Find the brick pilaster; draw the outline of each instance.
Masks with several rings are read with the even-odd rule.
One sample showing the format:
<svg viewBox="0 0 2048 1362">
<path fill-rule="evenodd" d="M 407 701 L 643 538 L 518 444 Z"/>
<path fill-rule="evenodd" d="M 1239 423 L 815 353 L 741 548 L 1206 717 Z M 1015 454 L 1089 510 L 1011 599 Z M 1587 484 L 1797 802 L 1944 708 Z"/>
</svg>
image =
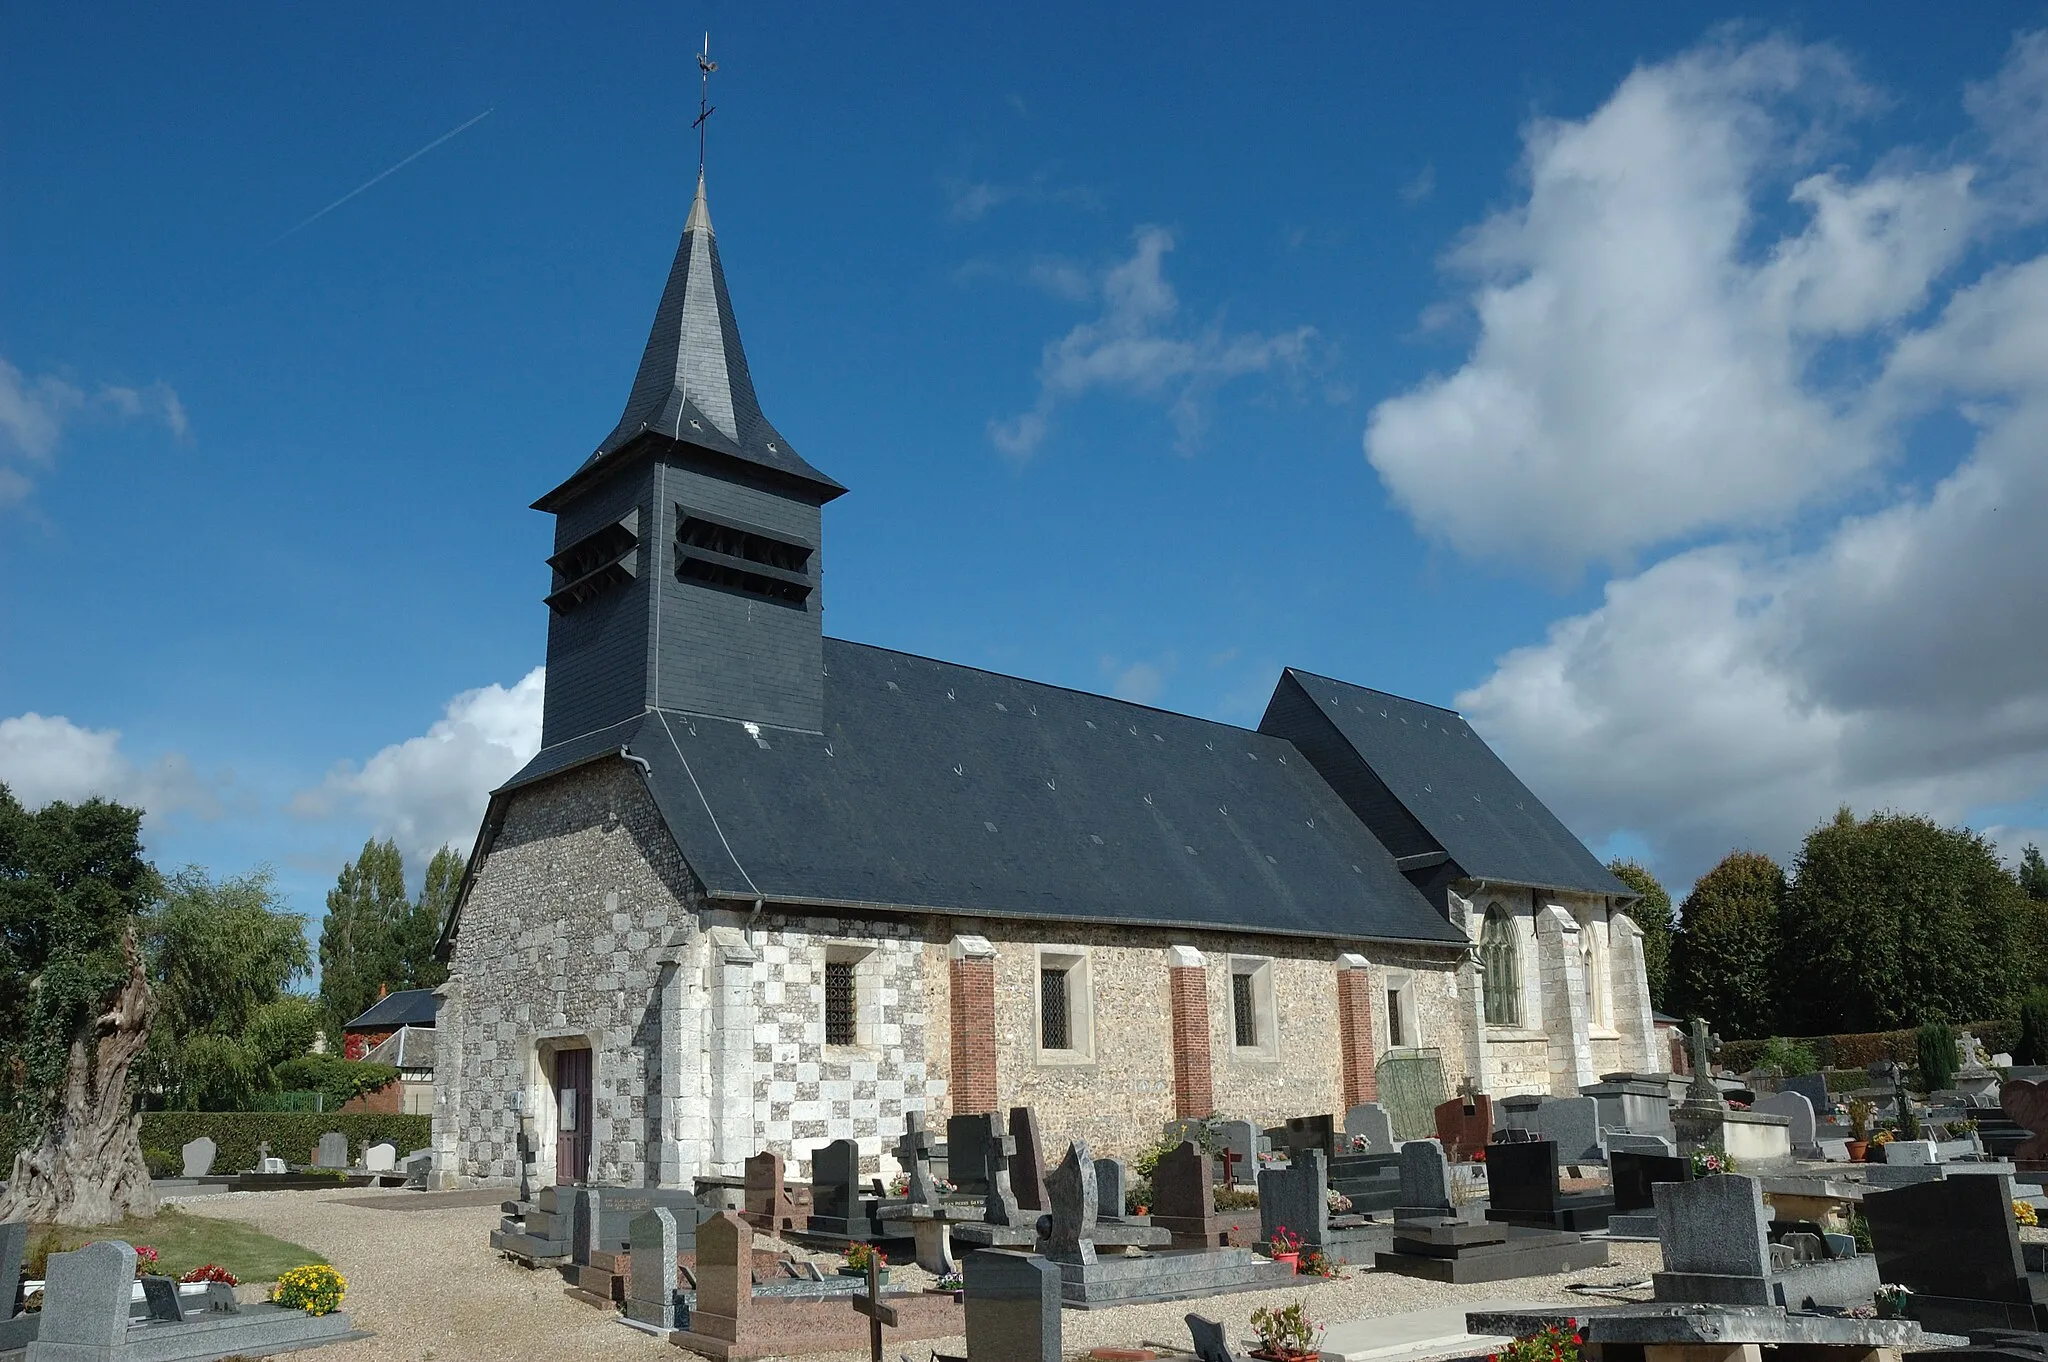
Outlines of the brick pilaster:
<svg viewBox="0 0 2048 1362">
<path fill-rule="evenodd" d="M 1202 955 L 1191 947 L 1169 947 L 1167 952 L 1172 1024 L 1176 1119 L 1196 1119 L 1214 1115 L 1207 973 Z"/>
<path fill-rule="evenodd" d="M 995 1013 L 995 949 L 985 937 L 956 935 L 950 946 L 950 987 L 951 1043 L 948 1094 L 951 1115 L 973 1115 L 997 1111 L 997 1055 Z"/>
<path fill-rule="evenodd" d="M 1338 1010 L 1341 1051 L 1341 1086 L 1345 1108 L 1377 1100 L 1373 1027 L 1372 984 L 1369 964 L 1361 954 L 1340 955 L 1337 976 Z"/>
</svg>

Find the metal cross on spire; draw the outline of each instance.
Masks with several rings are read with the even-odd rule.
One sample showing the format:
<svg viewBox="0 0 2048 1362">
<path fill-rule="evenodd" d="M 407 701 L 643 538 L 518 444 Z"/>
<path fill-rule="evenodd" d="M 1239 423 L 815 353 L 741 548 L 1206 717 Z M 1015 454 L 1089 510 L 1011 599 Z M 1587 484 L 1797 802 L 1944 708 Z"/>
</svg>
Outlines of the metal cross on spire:
<svg viewBox="0 0 2048 1362">
<path fill-rule="evenodd" d="M 704 36 L 703 48 L 696 60 L 700 70 L 700 112 L 692 125 L 699 133 L 700 147 L 699 167 L 701 176 L 705 162 L 705 125 L 715 108 L 708 103 L 708 76 L 718 69 L 717 63 L 708 57 L 708 30 Z"/>
</svg>

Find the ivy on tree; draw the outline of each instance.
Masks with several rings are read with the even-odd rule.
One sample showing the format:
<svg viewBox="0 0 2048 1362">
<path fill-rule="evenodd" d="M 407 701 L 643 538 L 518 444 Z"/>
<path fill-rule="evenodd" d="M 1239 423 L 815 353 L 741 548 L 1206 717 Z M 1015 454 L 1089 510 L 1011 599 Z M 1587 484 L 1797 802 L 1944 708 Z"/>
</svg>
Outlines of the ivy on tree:
<svg viewBox="0 0 2048 1362">
<path fill-rule="evenodd" d="M 156 1007 L 140 942 L 142 917 L 159 890 L 159 876 L 140 854 L 140 811 L 96 798 L 76 805 L 56 802 L 30 813 L 0 784 L 0 1103 L 26 1134 L 0 1201 L 0 1219 L 90 1226 L 155 1212 L 156 1200 L 143 1159 L 131 1086 L 131 1067 L 144 1049 Z"/>
</svg>

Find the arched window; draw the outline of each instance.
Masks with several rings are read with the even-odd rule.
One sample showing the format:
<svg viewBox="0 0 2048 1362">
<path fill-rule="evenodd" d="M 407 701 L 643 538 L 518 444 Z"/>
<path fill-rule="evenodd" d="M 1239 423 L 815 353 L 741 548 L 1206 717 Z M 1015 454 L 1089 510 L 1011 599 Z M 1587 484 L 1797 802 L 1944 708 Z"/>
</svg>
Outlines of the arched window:
<svg viewBox="0 0 2048 1362">
<path fill-rule="evenodd" d="M 1480 939 L 1480 958 L 1484 973 L 1484 999 L 1486 1020 L 1489 1025 L 1518 1026 L 1520 1018 L 1519 961 L 1515 929 L 1512 917 L 1496 902 L 1487 909 Z"/>
</svg>

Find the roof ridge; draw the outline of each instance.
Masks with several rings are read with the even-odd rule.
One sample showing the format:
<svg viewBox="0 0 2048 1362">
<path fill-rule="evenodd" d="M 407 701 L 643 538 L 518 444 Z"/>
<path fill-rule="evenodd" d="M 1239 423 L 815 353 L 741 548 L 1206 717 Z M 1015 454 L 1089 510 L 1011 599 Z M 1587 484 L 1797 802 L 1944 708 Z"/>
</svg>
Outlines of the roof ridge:
<svg viewBox="0 0 2048 1362">
<path fill-rule="evenodd" d="M 1283 673 L 1338 685 L 1384 698 L 1437 711 L 1457 717 L 1469 724 L 1469 720 L 1457 709 L 1439 705 L 1337 678 L 1316 673 L 1303 668 L 1288 666 L 1283 669 Z"/>
</svg>

